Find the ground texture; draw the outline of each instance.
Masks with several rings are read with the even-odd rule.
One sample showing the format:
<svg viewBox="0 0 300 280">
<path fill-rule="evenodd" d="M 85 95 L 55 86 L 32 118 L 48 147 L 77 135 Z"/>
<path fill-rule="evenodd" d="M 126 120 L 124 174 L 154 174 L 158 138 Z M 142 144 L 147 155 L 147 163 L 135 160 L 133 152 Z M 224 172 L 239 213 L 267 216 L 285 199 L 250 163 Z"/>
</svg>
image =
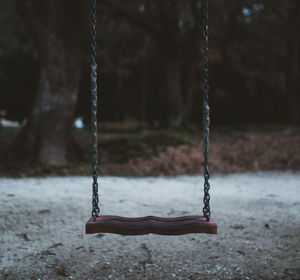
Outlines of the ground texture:
<svg viewBox="0 0 300 280">
<path fill-rule="evenodd" d="M 146 236 L 129 237 L 106 234 L 84 235 L 84 228 L 90 214 L 90 178 L 82 177 L 15 179 L 0 179 L 0 279 L 300 279 L 300 173 L 286 172 L 269 172 L 265 173 L 215 176 L 212 181 L 211 200 L 212 214 L 219 227 L 219 235 L 191 235 L 171 237 L 150 235 Z M 201 213 L 202 197 L 202 178 L 197 176 L 164 177 L 166 178 L 133 178 L 105 177 L 100 179 L 101 205 L 104 214 L 108 213 L 129 216 L 153 215 L 170 216 L 185 215 Z"/>
</svg>

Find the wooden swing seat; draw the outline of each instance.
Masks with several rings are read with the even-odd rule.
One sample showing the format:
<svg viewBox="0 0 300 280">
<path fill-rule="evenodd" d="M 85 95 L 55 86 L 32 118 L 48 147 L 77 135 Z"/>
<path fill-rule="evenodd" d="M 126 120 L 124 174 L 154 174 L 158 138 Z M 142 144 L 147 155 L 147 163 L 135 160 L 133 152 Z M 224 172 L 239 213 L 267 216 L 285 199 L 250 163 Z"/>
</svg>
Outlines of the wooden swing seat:
<svg viewBox="0 0 300 280">
<path fill-rule="evenodd" d="M 205 218 L 201 216 L 186 216 L 170 218 L 151 216 L 133 218 L 107 215 L 98 216 L 95 222 L 92 217 L 86 224 L 86 234 L 103 233 L 111 233 L 123 235 L 143 235 L 148 234 L 171 235 L 180 235 L 192 233 L 198 233 L 217 234 L 217 224 L 212 221 L 207 222 Z"/>
</svg>

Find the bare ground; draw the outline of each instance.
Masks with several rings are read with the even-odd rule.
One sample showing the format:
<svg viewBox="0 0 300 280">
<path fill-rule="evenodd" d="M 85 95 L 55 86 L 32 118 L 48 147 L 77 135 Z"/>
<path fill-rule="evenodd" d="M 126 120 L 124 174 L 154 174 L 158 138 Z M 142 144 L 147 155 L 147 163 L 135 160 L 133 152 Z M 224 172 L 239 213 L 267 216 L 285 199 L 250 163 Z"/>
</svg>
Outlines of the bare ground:
<svg viewBox="0 0 300 280">
<path fill-rule="evenodd" d="M 0 279 L 300 279 L 300 172 L 267 172 L 215 176 L 212 181 L 211 202 L 213 219 L 218 223 L 219 235 L 191 235 L 171 237 L 153 235 L 129 237 L 108 234 L 84 235 L 84 227 L 90 213 L 90 177 L 80 177 L 16 179 L 0 179 Z M 202 178 L 198 176 L 181 176 L 160 178 L 136 178 L 104 177 L 100 179 L 101 203 L 104 215 L 108 213 L 129 216 L 137 216 L 151 214 L 165 216 L 187 215 L 201 213 Z"/>
</svg>

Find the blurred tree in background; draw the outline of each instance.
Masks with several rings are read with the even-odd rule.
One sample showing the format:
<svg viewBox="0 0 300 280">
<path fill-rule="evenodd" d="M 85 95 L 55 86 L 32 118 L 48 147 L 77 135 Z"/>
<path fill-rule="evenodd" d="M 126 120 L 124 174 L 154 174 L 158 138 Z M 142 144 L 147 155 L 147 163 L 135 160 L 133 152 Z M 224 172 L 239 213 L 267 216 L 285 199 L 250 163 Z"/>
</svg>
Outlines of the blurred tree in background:
<svg viewBox="0 0 300 280">
<path fill-rule="evenodd" d="M 290 0 L 286 2 L 288 6 L 287 13 L 287 70 L 286 77 L 288 97 L 289 102 L 288 103 L 290 110 L 289 119 L 291 123 L 296 124 L 300 124 L 300 81 L 300 35 L 299 31 L 300 25 L 300 5 L 299 1 L 295 0 Z"/>
<path fill-rule="evenodd" d="M 35 94 L 38 75 L 38 62 L 33 51 L 33 44 L 31 39 L 26 32 L 24 24 L 16 11 L 15 1 L 6 1 L 0 0 L 0 4 L 1 8 L 0 13 L 0 69 L 0 111 L 5 111 L 5 117 L 12 120 L 23 121 L 25 117 L 27 117 L 31 109 L 31 105 Z"/>
<path fill-rule="evenodd" d="M 46 164 L 65 164 L 69 158 L 80 154 L 71 134 L 72 124 L 75 117 L 80 116 L 88 123 L 90 106 L 89 79 L 89 8 L 86 1 L 32 0 L 1 1 L 0 76 L 0 110 L 5 112 L 5 118 L 28 121 L 16 143 L 22 157 L 30 155 Z M 190 123 L 201 123 L 201 83 L 202 5 L 200 0 L 131 0 L 126 2 L 119 0 L 98 0 L 98 60 L 100 72 L 100 120 L 121 122 L 132 119 L 162 126 L 178 126 Z M 210 1 L 210 75 L 212 115 L 214 125 L 258 124 L 269 123 L 300 124 L 299 74 L 300 51 L 299 34 L 299 3 L 295 0 L 282 1 L 260 0 L 226 1 Z"/>
<path fill-rule="evenodd" d="M 15 7 L 27 29 L 28 35 L 32 39 L 33 50 L 36 54 L 39 66 L 38 82 L 36 86 L 36 92 L 31 102 L 31 111 L 26 114 L 27 121 L 14 145 L 14 150 L 18 157 L 27 158 L 33 157 L 43 164 L 50 165 L 59 165 L 67 163 L 67 159 L 81 154 L 75 150 L 79 149 L 74 140 L 72 134 L 72 130 L 74 119 L 74 113 L 77 102 L 78 91 L 81 78 L 81 66 L 84 55 L 84 40 L 83 36 L 87 20 L 86 15 L 87 5 L 82 5 L 80 1 L 62 1 L 58 0 L 54 1 L 39 1 L 16 1 Z M 18 77 L 15 75 L 11 82 L 15 82 Z M 27 94 L 23 89 L 19 94 Z M 18 98 L 15 98 L 14 103 L 18 103 Z M 70 7 L 72 7 L 72 11 L 70 14 Z M 24 68 L 24 72 L 28 71 Z"/>
</svg>

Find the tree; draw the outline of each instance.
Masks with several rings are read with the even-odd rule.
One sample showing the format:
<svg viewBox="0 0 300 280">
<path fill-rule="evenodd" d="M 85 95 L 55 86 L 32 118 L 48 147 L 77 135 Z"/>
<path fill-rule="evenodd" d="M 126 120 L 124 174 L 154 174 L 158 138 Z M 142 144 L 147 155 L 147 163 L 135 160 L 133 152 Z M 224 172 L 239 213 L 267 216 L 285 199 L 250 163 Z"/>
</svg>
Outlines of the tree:
<svg viewBox="0 0 300 280">
<path fill-rule="evenodd" d="M 300 124 L 300 60 L 300 38 L 299 34 L 300 24 L 300 17 L 299 19 L 300 11 L 300 2 L 296 0 L 290 0 L 286 2 L 288 6 L 287 27 L 287 70 L 286 77 L 288 97 L 289 102 L 288 102 L 290 110 L 289 111 L 289 120 L 291 124 Z"/>
<path fill-rule="evenodd" d="M 82 1 L 66 0 L 67 1 L 53 0 L 43 0 L 39 1 L 31 0 L 20 0 L 17 2 L 19 11 L 28 27 L 29 33 L 33 40 L 38 57 L 40 69 L 39 85 L 31 113 L 24 127 L 14 145 L 16 154 L 24 158 L 35 160 L 46 165 L 65 165 L 71 157 L 75 158 L 79 156 L 78 149 L 72 135 L 73 120 L 81 74 L 81 67 L 84 51 L 83 45 L 84 39 L 83 33 L 88 31 L 85 25 L 86 19 L 86 8 Z"/>
<path fill-rule="evenodd" d="M 154 125 L 160 124 L 179 125 L 184 121 L 201 123 L 201 69 L 202 13 L 201 0 L 127 0 L 100 0 L 98 4 L 98 57 L 100 76 L 100 119 L 106 121 L 142 120 Z M 287 14 L 286 4 L 278 0 L 221 0 L 209 2 L 210 22 L 210 102 L 212 109 L 212 117 L 214 125 L 257 123 L 287 123 L 288 118 L 296 123 L 299 105 L 299 65 L 299 37 L 294 28 L 298 24 L 296 2 L 289 0 L 292 5 Z M 90 121 L 90 102 L 87 89 L 90 83 L 88 59 L 83 58 L 82 34 L 88 35 L 88 27 L 83 31 L 87 8 L 79 5 L 89 1 L 51 1 L 42 0 L 41 5 L 32 0 L 18 1 L 20 12 L 26 20 L 24 24 L 20 24 L 13 10 L 13 3 L 18 0 L 6 1 L 0 0 L 2 4 L 0 12 L 1 32 L 7 35 L 0 37 L 0 110 L 5 113 L 6 118 L 23 121 L 24 117 L 28 120 L 26 133 L 19 137 L 19 146 L 26 158 L 30 156 L 39 160 L 43 140 L 36 140 L 46 138 L 35 128 L 27 127 L 45 127 L 40 120 L 33 125 L 35 119 L 32 115 L 28 118 L 34 90 L 37 86 L 37 60 L 40 67 L 40 88 L 46 88 L 42 81 L 59 85 L 66 88 L 62 81 L 58 84 L 54 81 L 59 79 L 67 81 L 60 72 L 67 72 L 64 62 L 74 61 L 70 71 L 83 72 L 80 88 L 80 96 L 77 102 L 76 116 L 84 117 L 85 123 Z M 61 50 L 54 44 L 50 33 L 54 33 L 61 43 Z M 60 110 L 55 110 L 58 114 L 50 118 L 52 124 L 56 124 Z M 76 145 L 67 144 L 70 150 L 64 154 L 73 154 Z M 30 32 L 25 41 L 23 29 L 26 24 Z M 71 109 L 67 116 L 59 117 L 72 119 Z M 34 142 L 27 140 L 29 135 L 33 135 Z M 80 67 L 81 60 L 85 60 L 84 67 Z M 51 135 L 57 135 L 56 130 L 52 129 Z M 69 132 L 67 139 L 74 142 Z M 35 54 L 31 49 L 34 40 Z M 74 77 L 79 74 L 74 73 L 69 76 Z M 50 60 L 50 55 L 57 58 Z M 75 89 L 76 81 L 72 80 Z M 38 96 L 34 104 L 38 104 Z"/>
<path fill-rule="evenodd" d="M 193 95 L 195 91 L 195 77 L 199 59 L 200 59 L 200 49 L 202 13 L 202 8 L 200 2 L 196 0 L 182 1 L 132 1 L 124 3 L 124 1 L 114 0 L 116 1 L 101 1 L 101 11 L 108 14 L 116 18 L 121 18 L 135 26 L 137 26 L 146 32 L 147 36 L 150 36 L 156 47 L 157 59 L 164 83 L 162 93 L 165 97 L 165 118 L 167 124 L 177 126 L 181 124 L 183 119 L 188 119 L 190 114 L 193 102 Z"/>
<path fill-rule="evenodd" d="M 26 30 L 20 18 L 16 13 L 15 4 L 15 0 L 9 1 L 0 0 L 1 11 L 0 12 L 0 66 L 0 114 L 7 119 L 22 122 L 28 115 L 31 108 L 32 100 L 34 95 L 38 73 L 38 66 L 32 50 L 33 50 L 32 43 L 26 34 Z M 26 93 L 25 95 L 24 89 L 26 89 Z"/>
</svg>

